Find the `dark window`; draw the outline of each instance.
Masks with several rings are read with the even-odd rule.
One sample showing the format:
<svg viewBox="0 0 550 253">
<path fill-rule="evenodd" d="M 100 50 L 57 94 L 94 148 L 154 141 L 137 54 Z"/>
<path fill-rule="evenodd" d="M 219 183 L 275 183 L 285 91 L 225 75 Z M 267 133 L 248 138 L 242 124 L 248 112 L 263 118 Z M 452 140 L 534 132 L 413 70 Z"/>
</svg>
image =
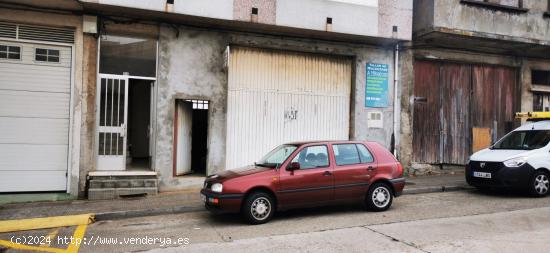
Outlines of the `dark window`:
<svg viewBox="0 0 550 253">
<path fill-rule="evenodd" d="M 296 155 L 292 161 L 293 162 L 300 162 L 300 169 L 307 169 L 327 167 L 329 166 L 328 153 L 327 147 L 323 145 L 318 146 L 310 146 L 305 148 Z"/>
<path fill-rule="evenodd" d="M 362 163 L 371 163 L 375 160 L 374 159 L 373 157 L 369 151 L 365 146 L 361 144 L 357 144 L 357 149 L 358 149 L 361 162 Z"/>
<path fill-rule="evenodd" d="M 0 59 L 5 59 L 20 60 L 21 58 L 21 51 L 20 47 L 16 46 L 14 46 L 0 45 Z"/>
<path fill-rule="evenodd" d="M 550 85 L 550 71 L 534 70 L 532 70 L 531 73 L 531 78 L 532 78 L 531 82 L 532 84 L 545 85 Z"/>
<path fill-rule="evenodd" d="M 550 111 L 550 94 L 540 93 L 537 93 L 533 94 L 533 111 Z"/>
<path fill-rule="evenodd" d="M 167 0 L 167 2 L 166 0 L 167 4 L 174 4 L 174 0 Z"/>
<path fill-rule="evenodd" d="M 550 130 L 531 130 L 527 131 L 514 131 L 510 133 L 497 142 L 492 148 L 494 149 L 517 150 L 532 150 L 541 148 L 546 146 L 550 141 Z"/>
<path fill-rule="evenodd" d="M 336 163 L 338 165 L 344 165 L 359 164 L 360 160 L 358 152 L 356 147 L 355 144 L 340 144 L 338 145 L 333 145 L 333 147 Z"/>
<path fill-rule="evenodd" d="M 191 102 L 192 104 L 193 109 L 207 110 L 209 106 L 209 101 L 201 100 L 186 100 L 184 101 Z"/>
<path fill-rule="evenodd" d="M 127 36 L 107 35 L 100 36 L 100 53 L 99 72 L 106 74 L 114 74 L 121 75 L 128 74 L 133 76 L 156 77 L 157 44 L 156 39 L 150 38 L 143 38 Z"/>
<path fill-rule="evenodd" d="M 50 49 L 36 48 L 35 51 L 35 59 L 36 61 L 49 62 L 59 62 L 60 60 L 59 55 L 60 57 L 60 50 Z"/>
<path fill-rule="evenodd" d="M 252 14 L 257 15 L 258 15 L 258 8 L 254 7 L 253 7 L 251 11 Z"/>
</svg>

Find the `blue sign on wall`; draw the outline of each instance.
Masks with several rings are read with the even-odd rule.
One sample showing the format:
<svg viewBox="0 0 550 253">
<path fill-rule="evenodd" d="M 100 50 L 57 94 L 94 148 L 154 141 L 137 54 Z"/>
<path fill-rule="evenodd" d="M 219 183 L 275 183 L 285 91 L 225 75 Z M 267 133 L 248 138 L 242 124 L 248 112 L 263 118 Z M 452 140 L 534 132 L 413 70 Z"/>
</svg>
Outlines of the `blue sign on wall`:
<svg viewBox="0 0 550 253">
<path fill-rule="evenodd" d="M 380 108 L 388 106 L 388 64 L 367 63 L 366 76 L 366 84 L 365 107 L 375 107 Z"/>
</svg>

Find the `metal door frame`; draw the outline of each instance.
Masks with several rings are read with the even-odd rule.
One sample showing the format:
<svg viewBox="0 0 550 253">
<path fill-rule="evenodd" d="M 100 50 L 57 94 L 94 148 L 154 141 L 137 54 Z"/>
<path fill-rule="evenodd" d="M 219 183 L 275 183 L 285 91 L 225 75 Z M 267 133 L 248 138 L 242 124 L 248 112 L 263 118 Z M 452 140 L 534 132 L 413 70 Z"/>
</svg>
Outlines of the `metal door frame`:
<svg viewBox="0 0 550 253">
<path fill-rule="evenodd" d="M 103 74 L 99 74 L 98 76 L 96 92 L 96 134 L 96 141 L 97 145 L 95 147 L 97 167 L 96 170 L 114 170 L 118 171 L 126 169 L 126 162 L 125 164 L 127 149 L 126 145 L 127 141 L 127 136 L 128 100 L 129 80 L 128 76 L 122 75 Z M 124 99 L 123 103 L 124 109 L 124 118 L 122 126 L 112 127 L 104 127 L 100 126 L 101 100 L 101 94 L 103 91 L 101 88 L 101 83 L 102 79 L 112 79 L 124 81 Z M 121 159 L 121 167 L 112 169 L 102 169 L 101 162 L 100 162 L 103 155 L 99 155 L 99 138 L 101 130 L 107 128 L 122 128 L 120 134 L 123 135 L 122 157 L 116 159 Z M 120 94 L 121 90 L 119 85 L 118 106 L 117 108 L 120 108 Z M 109 164 L 118 162 L 116 161 L 108 161 Z M 120 120 L 120 115 L 118 115 L 118 119 Z"/>
</svg>

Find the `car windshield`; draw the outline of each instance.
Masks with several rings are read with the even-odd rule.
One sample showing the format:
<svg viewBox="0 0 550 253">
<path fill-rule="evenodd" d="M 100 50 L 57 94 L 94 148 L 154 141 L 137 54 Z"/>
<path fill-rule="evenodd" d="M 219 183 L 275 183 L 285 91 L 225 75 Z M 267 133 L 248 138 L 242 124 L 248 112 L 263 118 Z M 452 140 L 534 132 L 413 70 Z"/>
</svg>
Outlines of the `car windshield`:
<svg viewBox="0 0 550 253">
<path fill-rule="evenodd" d="M 297 148 L 297 146 L 293 145 L 281 145 L 268 153 L 258 162 L 254 164 L 257 166 L 275 168 L 280 166 Z"/>
<path fill-rule="evenodd" d="M 550 139 L 550 130 L 530 130 L 528 131 L 514 131 L 510 133 L 496 143 L 492 148 L 493 149 L 523 150 L 532 150 L 541 148 L 545 146 L 549 143 Z"/>
</svg>

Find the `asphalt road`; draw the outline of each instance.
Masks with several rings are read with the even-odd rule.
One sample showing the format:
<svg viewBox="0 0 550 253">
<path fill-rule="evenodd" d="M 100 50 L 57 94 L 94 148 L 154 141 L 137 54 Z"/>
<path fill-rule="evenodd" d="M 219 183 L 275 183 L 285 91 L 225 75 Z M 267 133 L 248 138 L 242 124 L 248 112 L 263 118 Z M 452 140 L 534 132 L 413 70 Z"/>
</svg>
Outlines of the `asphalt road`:
<svg viewBox="0 0 550 253">
<path fill-rule="evenodd" d="M 243 224 L 239 216 L 230 215 L 216 216 L 204 211 L 174 215 L 167 215 L 98 222 L 88 226 L 85 235 L 86 244 L 81 245 L 80 252 L 122 252 L 135 251 L 170 252 L 379 252 L 514 252 L 547 252 L 547 242 L 550 237 L 550 197 L 539 199 L 511 193 L 483 193 L 470 191 L 407 195 L 397 198 L 390 210 L 382 213 L 366 212 L 355 206 L 346 206 L 297 210 L 280 213 L 268 224 L 253 226 Z M 66 228 L 59 231 L 58 237 L 72 234 L 71 229 Z M 45 231 L 31 231 L 36 234 L 49 234 Z M 6 239 L 11 235 L 3 234 L 0 239 Z"/>
</svg>

